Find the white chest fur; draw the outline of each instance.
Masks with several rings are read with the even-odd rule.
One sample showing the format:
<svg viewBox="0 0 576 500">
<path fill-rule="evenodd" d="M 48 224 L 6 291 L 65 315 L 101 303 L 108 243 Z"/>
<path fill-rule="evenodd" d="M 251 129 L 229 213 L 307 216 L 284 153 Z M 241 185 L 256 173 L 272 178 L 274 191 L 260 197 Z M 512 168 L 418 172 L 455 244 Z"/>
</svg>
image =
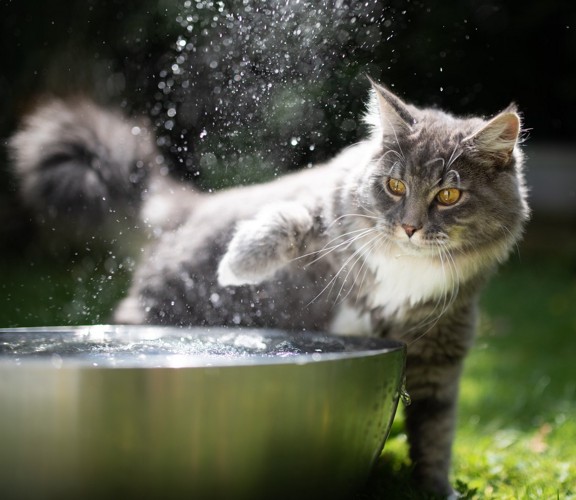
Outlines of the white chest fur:
<svg viewBox="0 0 576 500">
<path fill-rule="evenodd" d="M 367 257 L 367 264 L 374 273 L 376 278 L 373 290 L 368 297 L 368 304 L 375 308 L 382 308 L 387 316 L 400 315 L 407 309 L 425 301 L 436 300 L 456 292 L 457 284 L 459 280 L 458 272 L 452 262 L 445 262 L 425 256 L 387 253 L 373 253 Z"/>
<path fill-rule="evenodd" d="M 400 317 L 407 313 L 410 308 L 418 304 L 432 300 L 438 301 L 439 312 L 446 305 L 457 291 L 458 283 L 462 278 L 461 271 L 457 269 L 453 261 L 444 261 L 426 256 L 405 254 L 401 254 L 399 249 L 398 254 L 390 253 L 374 252 L 367 256 L 365 264 L 374 272 L 375 280 L 367 292 L 367 303 L 370 308 L 379 309 L 386 317 Z M 341 306 L 330 329 L 335 333 L 369 333 L 370 329 L 368 314 L 362 314 L 349 304 Z"/>
</svg>

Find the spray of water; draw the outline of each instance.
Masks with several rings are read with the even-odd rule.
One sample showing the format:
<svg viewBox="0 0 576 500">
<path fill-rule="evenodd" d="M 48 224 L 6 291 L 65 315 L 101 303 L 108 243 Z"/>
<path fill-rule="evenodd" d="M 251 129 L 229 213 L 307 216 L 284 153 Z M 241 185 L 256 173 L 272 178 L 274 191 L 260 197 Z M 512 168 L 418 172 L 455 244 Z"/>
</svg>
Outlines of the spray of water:
<svg viewBox="0 0 576 500">
<path fill-rule="evenodd" d="M 392 30 L 394 10 L 375 0 L 362 2 L 335 0 L 318 4 L 296 0 L 265 2 L 257 0 L 239 0 L 231 2 L 208 0 L 185 0 L 175 20 L 181 30 L 158 78 L 157 86 L 150 112 L 157 126 L 160 146 L 169 152 L 177 170 L 214 187 L 265 180 L 289 168 L 298 167 L 330 155 L 343 144 L 355 140 L 358 133 L 358 119 L 367 85 L 360 73 L 369 72 L 377 49 L 395 34 Z M 350 82 L 350 74 L 360 74 Z"/>
</svg>

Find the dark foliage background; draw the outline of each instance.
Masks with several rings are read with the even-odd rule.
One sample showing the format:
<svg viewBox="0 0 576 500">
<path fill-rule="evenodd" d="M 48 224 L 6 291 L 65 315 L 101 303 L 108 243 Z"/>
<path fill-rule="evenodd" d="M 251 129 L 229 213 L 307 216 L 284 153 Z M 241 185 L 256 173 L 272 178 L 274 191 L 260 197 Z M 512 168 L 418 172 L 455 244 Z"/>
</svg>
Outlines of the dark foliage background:
<svg viewBox="0 0 576 500">
<path fill-rule="evenodd" d="M 516 0 L 407 1 L 403 0 L 374 1 L 332 0 L 326 2 L 239 0 L 65 0 L 46 2 L 31 0 L 0 0 L 0 103 L 0 138 L 5 144 L 19 117 L 44 95 L 86 94 L 103 103 L 124 107 L 127 113 L 147 114 L 157 127 L 159 146 L 175 173 L 209 189 L 269 178 L 277 173 L 330 158 L 340 148 L 357 140 L 364 130 L 360 119 L 369 86 L 365 73 L 392 87 L 415 104 L 441 106 L 457 114 L 493 114 L 515 100 L 523 111 L 532 144 L 539 141 L 573 143 L 576 129 L 572 116 L 576 99 L 576 9 L 570 0 L 551 2 Z M 0 159 L 0 195 L 4 207 L 13 202 L 14 183 L 6 167 L 6 150 L 2 147 Z M 4 231 L 15 220 L 5 215 Z"/>
</svg>

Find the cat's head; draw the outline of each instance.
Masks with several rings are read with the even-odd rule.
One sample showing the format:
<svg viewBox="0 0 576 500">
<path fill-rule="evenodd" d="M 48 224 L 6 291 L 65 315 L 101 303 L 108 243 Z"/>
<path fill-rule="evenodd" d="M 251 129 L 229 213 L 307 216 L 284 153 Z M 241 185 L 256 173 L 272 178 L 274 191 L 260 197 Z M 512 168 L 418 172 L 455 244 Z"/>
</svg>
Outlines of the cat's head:
<svg viewBox="0 0 576 500">
<path fill-rule="evenodd" d="M 521 119 L 514 105 L 489 120 L 477 117 L 458 118 L 436 109 L 426 109 L 407 104 L 381 85 L 374 83 L 367 121 L 372 126 L 372 138 L 379 143 L 379 149 L 363 178 L 360 200 L 367 210 L 378 216 L 380 230 L 384 232 L 387 240 L 396 244 L 407 253 L 434 255 L 449 249 L 452 255 L 491 253 L 492 257 L 503 258 L 519 237 L 524 223 L 528 217 L 527 194 L 522 171 L 523 158 L 519 146 L 521 130 Z"/>
</svg>

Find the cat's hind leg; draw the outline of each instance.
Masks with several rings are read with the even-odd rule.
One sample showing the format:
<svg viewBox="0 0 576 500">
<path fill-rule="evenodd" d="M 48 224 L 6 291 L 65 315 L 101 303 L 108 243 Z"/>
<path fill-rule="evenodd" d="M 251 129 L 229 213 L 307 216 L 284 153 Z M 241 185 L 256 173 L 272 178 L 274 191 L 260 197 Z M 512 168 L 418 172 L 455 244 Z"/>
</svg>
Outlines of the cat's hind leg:
<svg viewBox="0 0 576 500">
<path fill-rule="evenodd" d="M 305 252 L 307 242 L 313 231 L 314 219 L 308 208 L 301 203 L 293 202 L 283 202 L 265 207 L 252 219 L 240 222 L 224 256 L 221 261 L 218 270 L 218 281 L 221 286 L 237 286 L 247 284 L 256 284 L 271 278 L 277 271 Z"/>
</svg>

